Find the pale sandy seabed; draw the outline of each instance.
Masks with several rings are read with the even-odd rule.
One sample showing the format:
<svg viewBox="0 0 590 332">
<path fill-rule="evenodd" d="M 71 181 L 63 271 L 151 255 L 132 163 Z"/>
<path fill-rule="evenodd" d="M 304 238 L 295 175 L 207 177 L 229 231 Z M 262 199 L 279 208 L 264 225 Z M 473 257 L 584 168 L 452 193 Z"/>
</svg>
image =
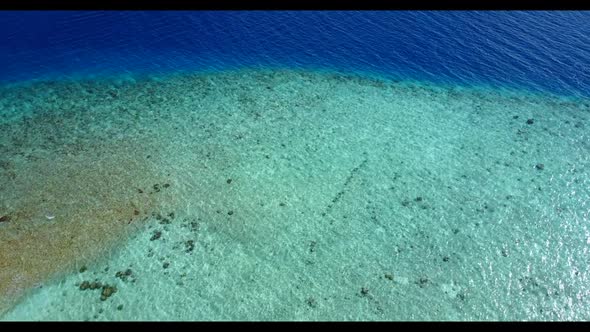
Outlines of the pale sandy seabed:
<svg viewBox="0 0 590 332">
<path fill-rule="evenodd" d="M 4 320 L 590 320 L 588 271 L 590 234 L 590 101 L 485 90 L 428 86 L 326 73 L 246 70 L 211 74 L 180 75 L 163 78 L 40 83 L 0 88 L 0 236 L 0 311 Z"/>
</svg>

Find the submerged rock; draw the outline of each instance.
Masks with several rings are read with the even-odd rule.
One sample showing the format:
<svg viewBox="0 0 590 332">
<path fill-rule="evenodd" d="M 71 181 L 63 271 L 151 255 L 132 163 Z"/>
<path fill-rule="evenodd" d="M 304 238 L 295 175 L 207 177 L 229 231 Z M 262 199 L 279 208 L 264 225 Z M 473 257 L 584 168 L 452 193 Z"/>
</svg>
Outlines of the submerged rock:
<svg viewBox="0 0 590 332">
<path fill-rule="evenodd" d="M 95 281 L 91 283 L 90 284 L 89 288 L 93 290 L 96 289 L 98 289 L 104 286 L 102 284 L 101 282 L 97 282 Z"/>
<path fill-rule="evenodd" d="M 421 288 L 422 288 L 426 287 L 429 282 L 430 282 L 428 278 L 424 277 L 422 277 L 415 283 Z"/>
<path fill-rule="evenodd" d="M 162 233 L 161 231 L 155 231 L 150 239 L 150 241 L 153 241 L 159 239 L 161 237 Z"/>
<path fill-rule="evenodd" d="M 188 253 L 192 252 L 194 249 L 195 245 L 194 240 L 189 240 L 185 242 L 185 252 Z"/>
<path fill-rule="evenodd" d="M 101 301 L 104 301 L 110 297 L 115 293 L 117 292 L 117 290 L 116 286 L 104 285 L 101 294 L 101 298 L 100 296 Z"/>
<path fill-rule="evenodd" d="M 115 277 L 119 278 L 124 281 L 127 281 L 129 277 L 130 277 L 133 275 L 133 271 L 131 269 L 127 269 L 124 271 L 118 271 L 115 275 Z"/>
<path fill-rule="evenodd" d="M 369 293 L 369 289 L 365 287 L 362 287 L 360 293 L 363 296 L 367 296 Z"/>
</svg>

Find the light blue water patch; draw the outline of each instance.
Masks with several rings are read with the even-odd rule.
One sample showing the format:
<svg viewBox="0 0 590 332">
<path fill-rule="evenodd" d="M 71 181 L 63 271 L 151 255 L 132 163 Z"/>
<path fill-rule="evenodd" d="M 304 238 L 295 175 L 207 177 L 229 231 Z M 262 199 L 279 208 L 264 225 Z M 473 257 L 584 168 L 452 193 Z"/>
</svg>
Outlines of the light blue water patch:
<svg viewBox="0 0 590 332">
<path fill-rule="evenodd" d="M 323 73 L 271 70 L 171 76 L 113 84 L 108 81 L 53 82 L 3 90 L 2 113 L 27 103 L 27 117 L 2 117 L 3 180 L 13 183 L 1 207 L 12 220 L 0 224 L 0 260 L 8 265 L 0 276 L 4 294 L 17 294 L 22 287 L 43 286 L 10 303 L 3 320 L 584 320 L 589 318 L 587 277 L 588 243 L 590 142 L 587 129 L 590 113 L 587 100 L 560 99 L 486 90 L 452 89 Z M 47 271 L 44 264 L 38 264 L 21 228 L 31 225 L 37 200 L 56 213 L 57 228 L 35 228 L 40 238 L 49 233 L 53 241 L 36 241 L 56 270 Z M 120 221 L 140 226 L 123 242 L 113 241 L 123 229 L 102 227 Z M 97 254 L 101 255 L 85 262 L 74 253 Z M 74 268 L 67 267 L 68 258 L 81 263 Z M 22 236 L 23 241 L 7 242 L 9 236 Z M 61 199 L 41 201 L 51 193 Z"/>
</svg>

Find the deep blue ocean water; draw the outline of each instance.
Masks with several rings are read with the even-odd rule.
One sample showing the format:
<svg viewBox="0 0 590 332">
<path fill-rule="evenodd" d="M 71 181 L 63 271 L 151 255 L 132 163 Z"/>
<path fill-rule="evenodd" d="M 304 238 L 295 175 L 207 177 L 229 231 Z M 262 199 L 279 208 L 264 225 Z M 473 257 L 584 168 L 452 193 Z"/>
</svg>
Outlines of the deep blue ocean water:
<svg viewBox="0 0 590 332">
<path fill-rule="evenodd" d="M 345 12 L 323 11 L 163 11 L 67 11 L 39 12 L 0 12 L 0 81 L 11 82 L 42 78 L 83 77 L 97 75 L 143 74 L 256 67 L 308 68 L 367 73 L 395 79 L 423 80 L 437 83 L 515 88 L 567 95 L 590 96 L 590 12 L 442 11 L 407 11 L 399 12 L 377 11 Z"/>
</svg>

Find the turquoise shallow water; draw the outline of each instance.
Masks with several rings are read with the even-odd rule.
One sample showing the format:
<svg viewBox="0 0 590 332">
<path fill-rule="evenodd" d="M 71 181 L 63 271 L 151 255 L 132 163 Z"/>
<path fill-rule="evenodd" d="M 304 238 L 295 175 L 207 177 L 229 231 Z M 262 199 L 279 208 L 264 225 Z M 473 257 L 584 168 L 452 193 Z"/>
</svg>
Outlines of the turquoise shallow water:
<svg viewBox="0 0 590 332">
<path fill-rule="evenodd" d="M 0 158 L 1 211 L 10 220 L 0 223 L 0 281 L 2 320 L 586 320 L 590 318 L 588 278 L 590 138 L 588 134 L 590 100 L 483 89 L 455 88 L 306 71 L 245 70 L 136 79 L 47 82 L 3 88 L 0 92 Z"/>
</svg>

